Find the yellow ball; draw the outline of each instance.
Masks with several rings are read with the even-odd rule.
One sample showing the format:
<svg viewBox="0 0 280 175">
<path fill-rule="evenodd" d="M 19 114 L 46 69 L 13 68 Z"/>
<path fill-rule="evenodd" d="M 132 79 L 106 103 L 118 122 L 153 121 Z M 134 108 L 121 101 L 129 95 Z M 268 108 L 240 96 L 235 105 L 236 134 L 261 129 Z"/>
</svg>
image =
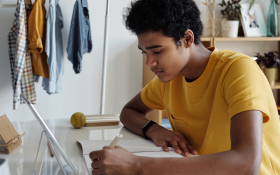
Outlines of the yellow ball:
<svg viewBox="0 0 280 175">
<path fill-rule="evenodd" d="M 80 112 L 75 112 L 77 113 L 74 113 L 71 117 L 70 121 L 73 127 L 77 129 L 78 129 L 85 125 L 86 121 L 86 118 L 84 114 Z"/>
</svg>

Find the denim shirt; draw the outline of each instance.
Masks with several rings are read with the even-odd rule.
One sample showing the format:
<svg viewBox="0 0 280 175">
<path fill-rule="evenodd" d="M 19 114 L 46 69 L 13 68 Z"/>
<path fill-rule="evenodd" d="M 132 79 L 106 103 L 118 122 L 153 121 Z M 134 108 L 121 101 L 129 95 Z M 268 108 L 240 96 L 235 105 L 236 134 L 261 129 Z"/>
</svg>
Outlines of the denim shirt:
<svg viewBox="0 0 280 175">
<path fill-rule="evenodd" d="M 87 53 L 91 52 L 92 48 L 91 30 L 90 25 L 89 14 L 87 0 L 77 0 L 75 3 L 73 11 L 68 42 L 67 50 L 68 58 L 71 62 L 73 64 L 73 68 L 76 74 L 80 73 L 82 69 L 82 59 L 84 54 Z"/>
<path fill-rule="evenodd" d="M 58 93 L 59 92 L 61 88 L 62 76 L 64 74 L 63 49 L 62 29 L 63 27 L 63 18 L 61 9 L 58 3 L 59 0 L 50 0 L 49 9 L 47 16 L 47 25 L 46 44 L 47 62 L 49 66 L 49 79 L 43 77 L 43 81 L 42 85 L 44 89 L 45 90 L 46 90 L 48 94 Z"/>
</svg>

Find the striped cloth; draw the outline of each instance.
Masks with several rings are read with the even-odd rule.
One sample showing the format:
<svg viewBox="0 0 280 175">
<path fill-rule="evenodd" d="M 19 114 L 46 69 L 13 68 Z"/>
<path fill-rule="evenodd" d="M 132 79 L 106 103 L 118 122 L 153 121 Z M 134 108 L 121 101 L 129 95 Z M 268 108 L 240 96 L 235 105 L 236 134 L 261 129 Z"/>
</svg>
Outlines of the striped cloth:
<svg viewBox="0 0 280 175">
<path fill-rule="evenodd" d="M 8 35 L 9 56 L 11 69 L 12 82 L 13 92 L 14 92 L 13 97 L 13 109 L 16 110 L 23 101 L 20 98 L 20 94 L 22 94 L 32 103 L 36 103 L 36 97 L 34 84 L 30 53 L 26 52 L 28 40 L 27 33 L 28 35 L 27 26 L 27 22 L 25 4 L 24 0 L 17 0 L 17 6 L 15 12 L 15 18 L 11 29 Z"/>
</svg>

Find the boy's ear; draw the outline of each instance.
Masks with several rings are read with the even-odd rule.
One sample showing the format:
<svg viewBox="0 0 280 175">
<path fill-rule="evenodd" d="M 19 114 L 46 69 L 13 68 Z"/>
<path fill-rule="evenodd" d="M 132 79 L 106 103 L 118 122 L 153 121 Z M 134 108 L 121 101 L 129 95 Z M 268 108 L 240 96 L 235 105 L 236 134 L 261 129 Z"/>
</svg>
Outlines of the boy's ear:
<svg viewBox="0 0 280 175">
<path fill-rule="evenodd" d="M 185 35 L 183 39 L 186 47 L 190 47 L 191 45 L 194 41 L 194 36 L 193 32 L 189 29 L 185 32 Z"/>
</svg>

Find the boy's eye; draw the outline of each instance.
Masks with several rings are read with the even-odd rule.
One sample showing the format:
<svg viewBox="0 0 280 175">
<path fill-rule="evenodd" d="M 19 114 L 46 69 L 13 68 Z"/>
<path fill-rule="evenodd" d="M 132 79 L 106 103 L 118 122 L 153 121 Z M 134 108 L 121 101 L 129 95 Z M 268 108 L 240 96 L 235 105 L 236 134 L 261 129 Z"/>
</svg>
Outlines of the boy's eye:
<svg viewBox="0 0 280 175">
<path fill-rule="evenodd" d="M 162 50 L 158 51 L 154 51 L 155 54 L 159 54 Z"/>
<path fill-rule="evenodd" d="M 142 54 L 146 54 L 146 52 L 142 50 L 141 54 L 142 52 Z"/>
</svg>

